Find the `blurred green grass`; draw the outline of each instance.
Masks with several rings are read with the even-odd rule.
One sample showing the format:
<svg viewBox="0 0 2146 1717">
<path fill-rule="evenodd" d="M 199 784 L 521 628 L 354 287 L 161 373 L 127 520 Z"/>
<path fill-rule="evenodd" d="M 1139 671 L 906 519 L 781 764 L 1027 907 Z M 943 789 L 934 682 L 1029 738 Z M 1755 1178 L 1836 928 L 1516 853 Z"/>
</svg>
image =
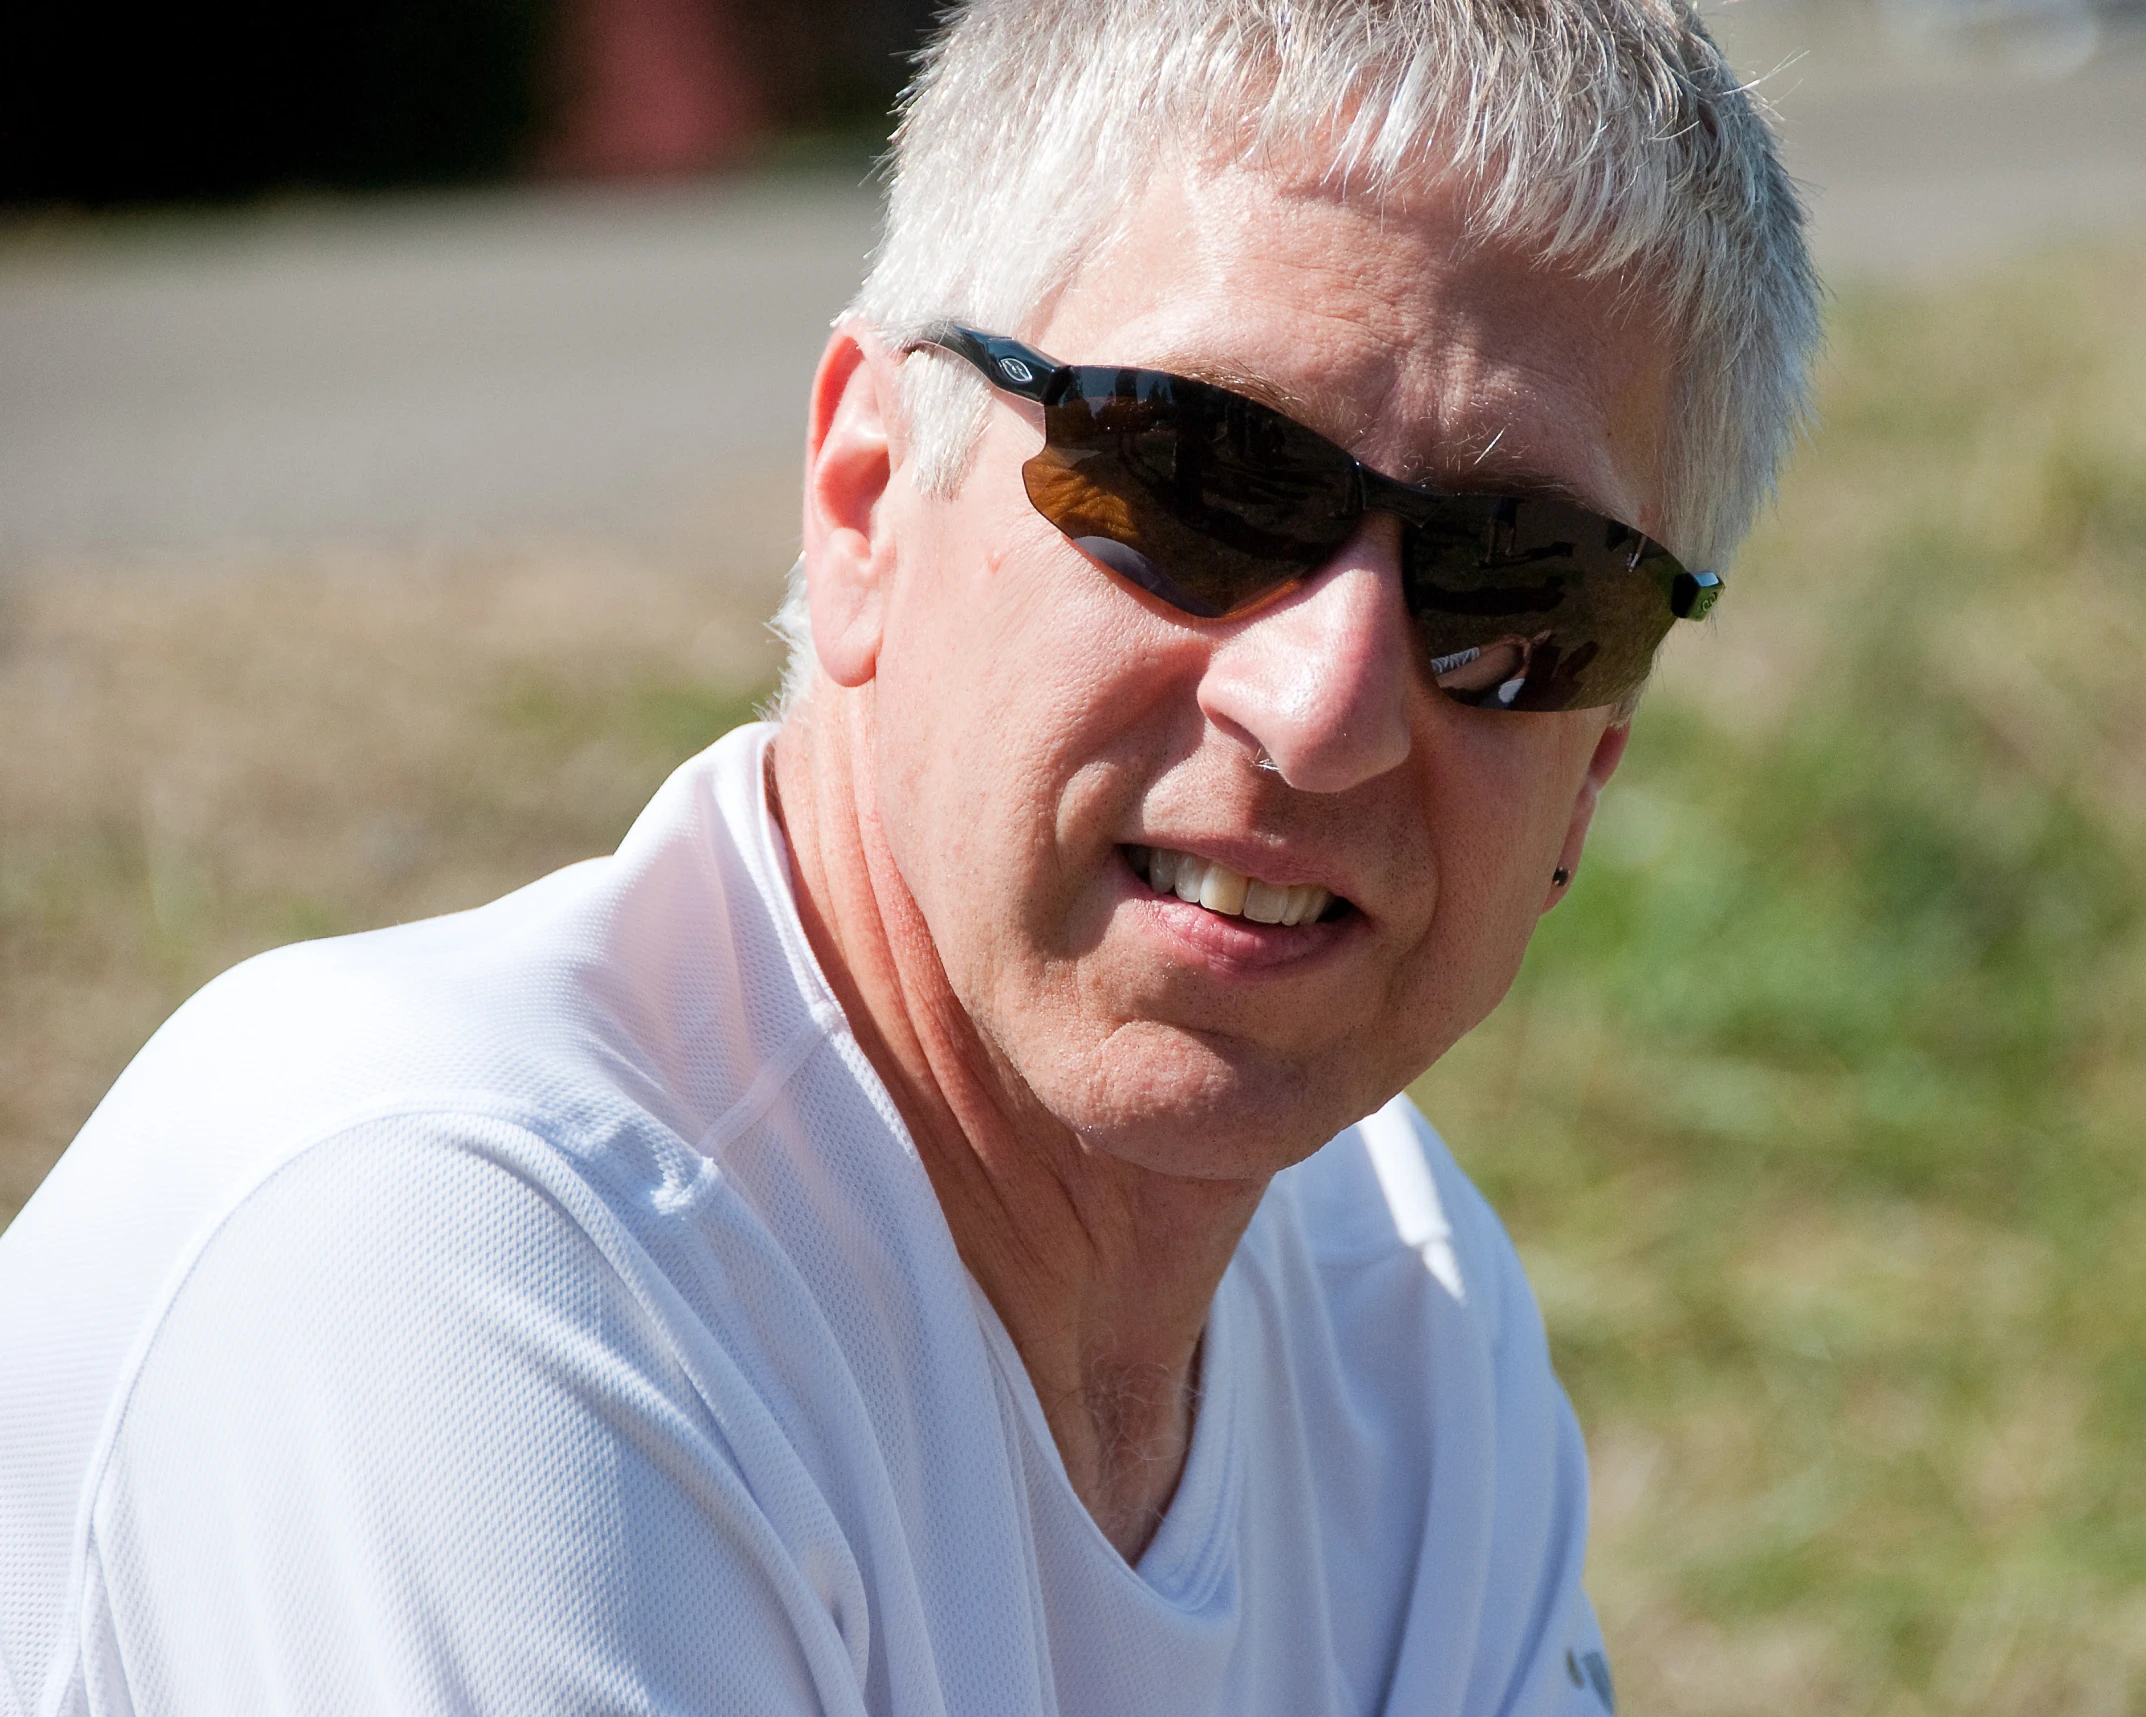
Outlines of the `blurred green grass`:
<svg viewBox="0 0 2146 1717">
<path fill-rule="evenodd" d="M 2028 1715 L 2146 1710 L 2146 933 L 2146 248 L 2052 257 L 1936 290 L 1845 293 L 1835 307 L 1819 425 L 1709 627 L 1672 647 L 1570 899 L 1547 921 L 1509 1001 L 1418 1092 L 1521 1242 L 1595 1458 L 1593 1585 L 1629 1712 Z M 0 1220 L 20 1202 L 142 1039 L 199 982 L 260 946 L 468 905 L 614 842 L 666 769 L 743 716 L 774 662 L 739 588 L 771 589 L 781 556 L 742 536 L 727 567 L 624 561 L 565 545 L 456 563 L 253 564 L 165 573 L 104 569 L 0 593 Z"/>
<path fill-rule="evenodd" d="M 1714 636 L 1682 641 L 1650 697 L 1570 901 L 1546 922 L 1506 1007 L 1427 1079 L 1419 1094 L 1515 1230 L 1544 1302 L 1559 1362 L 1598 1455 L 1596 1588 L 1634 1711 L 2125 1712 L 2146 1701 L 2146 787 L 2146 256 L 2112 251 L 2043 262 L 1938 292 L 1851 290 L 1835 304 L 1818 431 L 1735 573 Z"/>
</svg>

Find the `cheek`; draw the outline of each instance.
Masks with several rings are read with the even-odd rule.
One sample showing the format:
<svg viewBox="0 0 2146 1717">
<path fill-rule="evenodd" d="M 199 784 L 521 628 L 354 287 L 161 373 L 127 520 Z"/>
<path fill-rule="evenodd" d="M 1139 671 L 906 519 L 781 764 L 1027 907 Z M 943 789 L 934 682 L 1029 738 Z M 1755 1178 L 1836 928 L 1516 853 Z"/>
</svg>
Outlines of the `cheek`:
<svg viewBox="0 0 2146 1717">
<path fill-rule="evenodd" d="M 877 774 L 880 820 L 902 881 L 923 912 L 956 990 L 1038 984 L 1032 964 L 1072 951 L 1099 928 L 1082 917 L 1143 775 L 1132 754 L 1160 726 L 1155 711 L 1169 696 L 1168 663 L 1141 635 L 1148 618 L 1054 537 L 1036 543 L 1024 522 L 1004 554 L 941 538 L 914 563 L 934 570 L 905 587 L 891 606 L 873 691 L 880 739 Z"/>
<path fill-rule="evenodd" d="M 1595 737 L 1585 716 L 1468 714 L 1459 743 L 1441 748 L 1442 762 L 1427 794 L 1430 839 L 1438 881 L 1437 910 L 1418 972 L 1445 1021 L 1449 1042 L 1479 1023 L 1510 987 L 1532 934 L 1585 776 Z M 1518 731 L 1492 727 L 1492 723 L 1528 723 Z"/>
</svg>

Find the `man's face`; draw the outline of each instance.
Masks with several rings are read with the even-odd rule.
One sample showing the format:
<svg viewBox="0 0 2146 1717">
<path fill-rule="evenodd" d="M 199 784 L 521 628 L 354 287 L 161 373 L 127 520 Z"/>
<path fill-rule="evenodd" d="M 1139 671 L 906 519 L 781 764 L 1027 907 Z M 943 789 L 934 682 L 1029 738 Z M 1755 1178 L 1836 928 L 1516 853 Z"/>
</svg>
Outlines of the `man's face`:
<svg viewBox="0 0 2146 1717">
<path fill-rule="evenodd" d="M 1401 603 L 1396 520 L 1374 513 L 1330 568 L 1247 616 L 1193 621 L 1098 569 L 1029 506 L 1019 468 L 1040 444 L 1040 413 L 1000 395 L 964 486 L 951 502 L 921 498 L 899 468 L 885 502 L 897 548 L 882 606 L 872 698 L 875 792 L 886 843 L 986 1055 L 1095 1147 L 1159 1171 L 1231 1178 L 1273 1173 L 1380 1103 L 1482 1019 L 1509 986 L 1577 817 L 1582 826 L 1609 712 L 1524 713 L 1464 708 L 1428 687 Z M 1269 398 L 1388 474 L 1478 488 L 1547 481 L 1644 530 L 1661 526 L 1660 452 L 1670 392 L 1667 350 L 1642 316 L 1619 314 L 1616 284 L 1582 284 L 1497 248 L 1463 245 L 1456 208 L 1440 193 L 1360 207 L 1319 189 L 1231 171 L 1159 176 L 1118 245 L 1086 266 L 1033 337 L 1058 360 L 1188 371 Z M 1262 924 L 1156 892 L 1139 872 L 1140 848 L 1187 854 L 1274 885 L 1318 885 L 1342 903 L 1307 925 Z"/>
</svg>

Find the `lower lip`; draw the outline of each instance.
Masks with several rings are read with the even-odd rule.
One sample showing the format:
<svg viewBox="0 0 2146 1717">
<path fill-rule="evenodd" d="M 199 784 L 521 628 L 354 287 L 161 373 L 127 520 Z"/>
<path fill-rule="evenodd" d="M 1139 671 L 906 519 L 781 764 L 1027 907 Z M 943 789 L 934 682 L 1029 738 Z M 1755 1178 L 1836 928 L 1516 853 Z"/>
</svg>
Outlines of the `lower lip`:
<svg viewBox="0 0 2146 1717">
<path fill-rule="evenodd" d="M 1334 953 L 1359 930 L 1362 915 L 1350 909 L 1338 917 L 1295 926 L 1262 923 L 1239 916 L 1220 914 L 1170 894 L 1157 893 L 1120 858 L 1127 902 L 1142 924 L 1150 924 L 1169 942 L 1177 945 L 1172 954 L 1179 963 L 1200 963 L 1246 973 L 1298 967 Z"/>
</svg>

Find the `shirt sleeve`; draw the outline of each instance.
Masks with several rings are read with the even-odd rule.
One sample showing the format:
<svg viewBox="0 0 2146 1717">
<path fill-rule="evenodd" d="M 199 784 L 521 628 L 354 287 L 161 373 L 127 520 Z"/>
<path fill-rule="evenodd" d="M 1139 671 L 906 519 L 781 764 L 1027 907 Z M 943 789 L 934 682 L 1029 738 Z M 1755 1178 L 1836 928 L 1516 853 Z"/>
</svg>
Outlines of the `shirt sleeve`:
<svg viewBox="0 0 2146 1717">
<path fill-rule="evenodd" d="M 810 1488 L 758 1463 L 749 1482 L 736 1448 L 758 1406 L 745 1391 L 714 1401 L 681 1362 L 662 1315 L 566 1175 L 512 1128 L 426 1119 L 344 1133 L 287 1163 L 222 1223 L 172 1299 L 137 1372 L 95 1493 L 81 1597 L 86 1704 L 142 1712 L 585 1712 L 861 1713 L 866 1644 L 855 1561 Z"/>
</svg>

